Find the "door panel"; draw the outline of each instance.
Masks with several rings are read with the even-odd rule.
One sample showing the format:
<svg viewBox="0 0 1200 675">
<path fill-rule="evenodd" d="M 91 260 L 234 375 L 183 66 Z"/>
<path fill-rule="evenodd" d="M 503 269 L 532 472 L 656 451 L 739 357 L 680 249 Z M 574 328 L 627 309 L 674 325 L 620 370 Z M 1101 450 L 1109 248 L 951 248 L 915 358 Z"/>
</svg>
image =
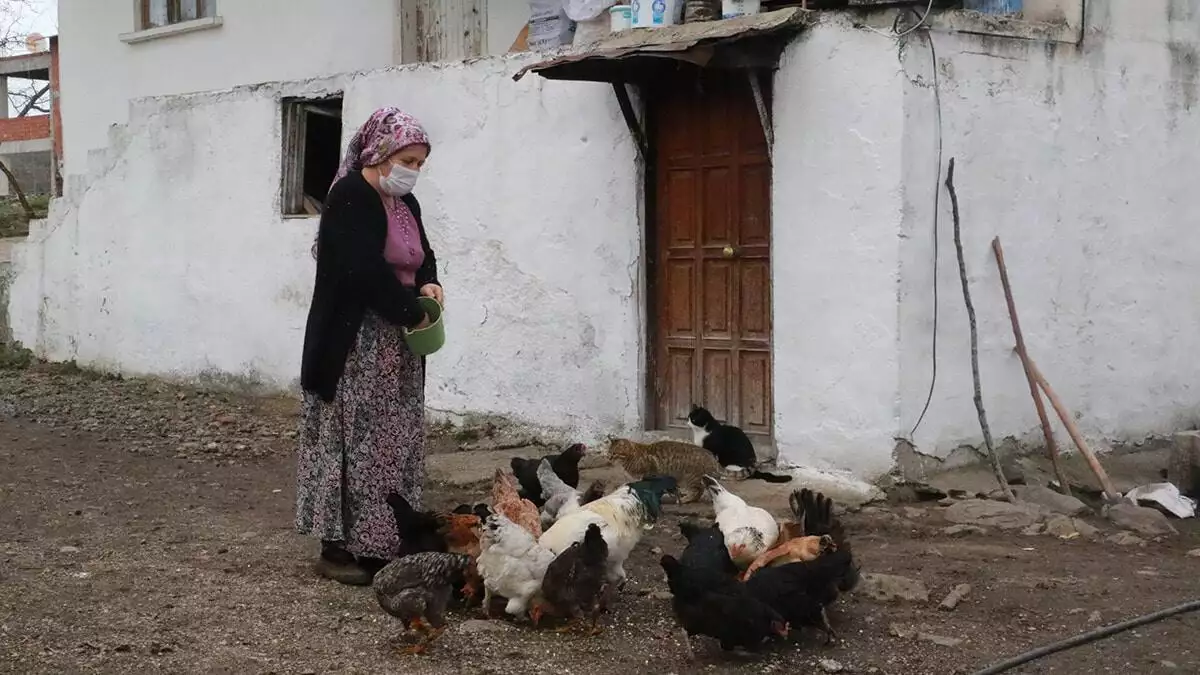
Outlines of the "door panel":
<svg viewBox="0 0 1200 675">
<path fill-rule="evenodd" d="M 736 424 L 755 437 L 771 436 L 770 198 L 771 174 L 765 138 L 745 73 L 697 72 L 685 74 L 649 91 L 649 124 L 655 148 L 654 274 L 652 370 L 655 428 L 684 429 L 691 404 L 705 405 L 720 419 Z"/>
</svg>

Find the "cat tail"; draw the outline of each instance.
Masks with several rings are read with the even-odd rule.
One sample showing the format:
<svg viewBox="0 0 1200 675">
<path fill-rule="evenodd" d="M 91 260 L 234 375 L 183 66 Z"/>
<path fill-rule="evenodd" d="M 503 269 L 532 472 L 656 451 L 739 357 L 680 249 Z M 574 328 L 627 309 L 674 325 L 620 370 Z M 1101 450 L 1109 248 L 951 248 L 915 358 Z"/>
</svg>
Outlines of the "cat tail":
<svg viewBox="0 0 1200 675">
<path fill-rule="evenodd" d="M 746 480 L 757 479 L 770 483 L 786 483 L 792 481 L 792 476 L 786 475 L 774 474 L 758 470 L 754 470 L 747 476 Z"/>
</svg>

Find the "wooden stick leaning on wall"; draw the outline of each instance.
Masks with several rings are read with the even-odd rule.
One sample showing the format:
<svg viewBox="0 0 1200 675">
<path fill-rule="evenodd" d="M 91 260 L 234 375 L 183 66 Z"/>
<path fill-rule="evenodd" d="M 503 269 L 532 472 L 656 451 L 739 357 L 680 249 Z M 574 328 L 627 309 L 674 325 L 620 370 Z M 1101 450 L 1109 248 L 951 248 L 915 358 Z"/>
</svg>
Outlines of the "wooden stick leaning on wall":
<svg viewBox="0 0 1200 675">
<path fill-rule="evenodd" d="M 1048 398 L 1073 441 L 1085 458 L 1100 484 L 1106 499 L 1112 502 L 1118 501 L 1121 497 L 1103 467 L 1082 436 L 1070 413 L 1046 380 L 1031 357 L 1027 355 L 1026 360 L 1028 370 Z"/>
<path fill-rule="evenodd" d="M 958 200 L 953 180 L 954 176 L 955 158 L 950 158 L 945 184 L 951 200 L 954 238 L 960 277 L 970 327 L 971 360 L 974 390 L 974 400 L 986 448 L 1001 491 L 1009 502 L 1015 502 L 1016 498 L 1009 485 L 994 446 L 982 399 L 980 375 L 978 361 L 978 344 L 977 325 L 974 308 L 970 293 L 961 238 L 961 224 Z"/>
<path fill-rule="evenodd" d="M 1022 363 L 1043 433 L 1047 451 L 1060 486 L 1060 491 L 1066 495 L 1071 496 L 1069 482 L 1061 465 L 1057 445 L 1037 382 L 1030 369 L 1028 357 L 1009 280 L 1003 252 L 999 237 L 992 240 L 992 247 L 999 270 L 1016 345 L 1016 350 Z"/>
</svg>

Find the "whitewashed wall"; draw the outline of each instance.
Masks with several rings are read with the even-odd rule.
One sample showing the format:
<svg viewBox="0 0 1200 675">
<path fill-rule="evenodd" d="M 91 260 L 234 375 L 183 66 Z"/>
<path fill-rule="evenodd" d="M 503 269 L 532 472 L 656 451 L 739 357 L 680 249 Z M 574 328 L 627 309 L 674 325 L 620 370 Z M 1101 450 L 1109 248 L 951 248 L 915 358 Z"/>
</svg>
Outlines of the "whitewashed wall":
<svg viewBox="0 0 1200 675">
<path fill-rule="evenodd" d="M 1002 237 L 1029 348 L 1087 436 L 1099 444 L 1190 427 L 1200 421 L 1200 296 L 1192 263 L 1200 253 L 1200 212 L 1195 184 L 1200 172 L 1200 81 L 1200 8 L 1193 1 L 1089 1 L 1082 46 L 934 31 L 941 89 L 943 162 L 956 157 L 966 262 L 978 316 L 984 401 L 994 435 L 1041 443 L 1040 429 L 1013 341 L 990 241 Z M 900 46 L 888 38 L 856 30 L 846 21 L 830 19 L 792 44 L 777 75 L 774 245 L 776 426 L 780 455 L 798 462 L 845 468 L 870 476 L 890 466 L 895 437 L 908 437 L 925 404 L 931 377 L 933 217 L 938 126 L 929 43 L 919 34 Z M 954 252 L 949 200 L 941 190 L 938 376 L 930 408 L 914 439 L 919 450 L 941 457 L 960 445 L 982 444 L 972 396 L 968 327 Z"/>
<path fill-rule="evenodd" d="M 105 165 L 75 206 L 59 202 L 51 222 L 17 249 L 10 310 L 15 337 L 44 355 L 129 373 L 150 373 L 175 377 L 234 376 L 281 388 L 295 385 L 313 273 L 310 251 L 317 220 L 280 218 L 280 96 L 321 93 L 345 87 L 346 119 L 355 124 L 380 105 L 401 105 L 426 123 L 435 148 L 418 190 L 446 289 L 448 346 L 430 360 L 429 403 L 434 409 L 507 414 L 523 421 L 592 433 L 635 426 L 640 418 L 640 322 L 635 290 L 641 241 L 637 216 L 639 190 L 632 142 L 607 86 L 581 84 L 546 87 L 541 79 L 510 80 L 521 61 L 496 59 L 464 65 L 405 68 L 295 85 L 267 85 L 209 94 L 151 99 L 137 102 Z"/>
<path fill-rule="evenodd" d="M 132 44 L 124 43 L 119 36 L 134 31 L 136 2 L 129 0 L 58 0 L 61 59 L 61 96 L 66 174 L 79 174 L 85 171 L 88 152 L 108 146 L 107 129 L 113 124 L 125 123 L 130 99 L 224 89 L 253 83 L 305 79 L 383 67 L 396 63 L 396 0 L 355 0 L 350 4 L 321 0 L 216 0 L 216 13 L 223 21 L 219 27 Z M 528 3 L 515 0 L 493 0 L 488 7 L 488 52 L 501 55 L 507 51 L 528 16 Z"/>
<path fill-rule="evenodd" d="M 990 240 L 1001 237 L 1028 347 L 1044 374 L 1075 413 L 1082 432 L 1096 441 L 1134 439 L 1200 423 L 1200 294 L 1194 262 L 1200 254 L 1200 152 L 1200 58 L 1200 4 L 1191 0 L 1092 0 L 1087 5 L 1083 47 L 935 33 L 942 87 L 942 129 L 946 160 L 956 156 L 966 262 L 978 314 L 984 399 L 995 433 L 1040 442 L 1040 429 L 1019 360 L 1012 352 L 1013 340 Z M 909 86 L 905 109 L 905 215 L 902 233 L 900 422 L 906 434 L 922 408 L 929 383 L 932 303 L 932 198 L 936 122 L 928 47 L 918 42 L 905 51 L 903 63 Z M 972 401 L 968 327 L 953 250 L 949 201 L 942 196 L 939 373 L 932 406 L 915 439 L 920 448 L 943 454 L 959 444 L 978 444 L 980 435 Z"/>
<path fill-rule="evenodd" d="M 425 119 L 436 142 L 431 162 L 419 188 L 448 290 L 450 344 L 431 361 L 430 404 L 438 410 L 492 412 L 593 436 L 640 427 L 643 408 L 639 184 L 630 138 L 606 86 L 509 79 L 522 61 L 496 59 L 466 65 L 421 67 L 138 102 L 97 166 L 80 201 L 57 201 L 49 224 L 16 250 L 10 319 L 16 337 L 45 355 L 128 372 L 188 377 L 231 374 L 281 387 L 294 385 L 312 273 L 309 250 L 316 221 L 279 218 L 279 96 L 346 87 L 347 119 L 359 120 L 378 105 L 397 104 Z M 979 315 L 984 398 L 995 434 L 1037 441 L 1036 420 L 1012 341 L 989 241 L 1002 236 L 1030 349 L 1093 440 L 1134 439 L 1195 424 L 1200 411 L 1200 297 L 1190 265 L 1200 254 L 1195 177 L 1200 174 L 1197 58 L 1200 18 L 1187 2 L 1094 0 L 1088 4 L 1083 47 L 936 32 L 944 161 L 956 156 L 968 269 Z M 783 460 L 874 476 L 892 466 L 893 437 L 907 435 L 924 405 L 930 373 L 937 119 L 928 46 L 920 35 L 902 45 L 833 17 L 789 46 L 775 81 L 774 289 L 776 441 Z M 943 192 L 939 240 L 941 305 L 937 385 L 928 415 L 915 438 L 919 450 L 938 455 L 980 440 L 971 395 L 967 330 L 952 243 L 948 201 Z"/>
</svg>

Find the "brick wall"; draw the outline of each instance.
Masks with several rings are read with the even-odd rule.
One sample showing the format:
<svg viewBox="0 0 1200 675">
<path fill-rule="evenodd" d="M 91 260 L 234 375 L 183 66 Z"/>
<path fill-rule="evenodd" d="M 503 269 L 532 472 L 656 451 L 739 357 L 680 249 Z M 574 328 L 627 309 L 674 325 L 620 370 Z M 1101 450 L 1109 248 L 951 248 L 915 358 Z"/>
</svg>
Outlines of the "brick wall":
<svg viewBox="0 0 1200 675">
<path fill-rule="evenodd" d="M 43 139 L 50 137 L 50 115 L 36 115 L 17 118 L 0 119 L 0 142 Z"/>
</svg>

